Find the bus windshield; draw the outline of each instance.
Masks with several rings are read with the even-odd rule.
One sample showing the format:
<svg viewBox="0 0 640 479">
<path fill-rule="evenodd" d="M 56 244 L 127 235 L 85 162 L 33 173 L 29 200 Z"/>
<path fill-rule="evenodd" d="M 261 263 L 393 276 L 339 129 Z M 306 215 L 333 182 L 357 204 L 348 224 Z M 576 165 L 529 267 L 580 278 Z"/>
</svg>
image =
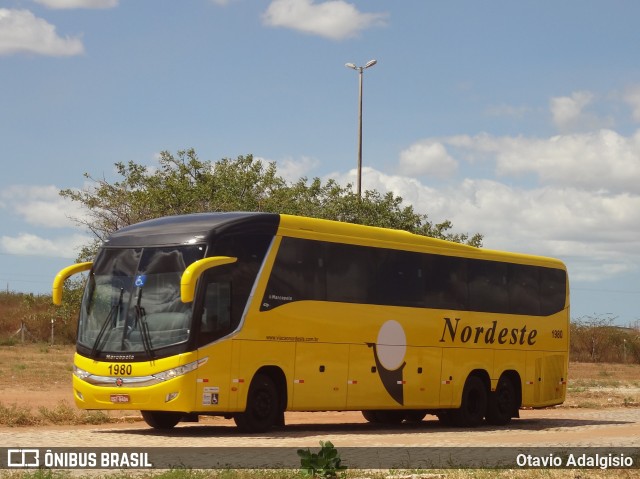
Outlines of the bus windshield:
<svg viewBox="0 0 640 479">
<path fill-rule="evenodd" d="M 78 331 L 78 344 L 91 350 L 92 356 L 101 353 L 142 353 L 151 359 L 155 357 L 157 349 L 186 342 L 191 329 L 191 303 L 182 303 L 180 299 L 180 278 L 186 267 L 204 257 L 205 246 L 201 245 L 134 248 L 103 248 L 97 257 L 86 287 L 81 308 Z"/>
</svg>

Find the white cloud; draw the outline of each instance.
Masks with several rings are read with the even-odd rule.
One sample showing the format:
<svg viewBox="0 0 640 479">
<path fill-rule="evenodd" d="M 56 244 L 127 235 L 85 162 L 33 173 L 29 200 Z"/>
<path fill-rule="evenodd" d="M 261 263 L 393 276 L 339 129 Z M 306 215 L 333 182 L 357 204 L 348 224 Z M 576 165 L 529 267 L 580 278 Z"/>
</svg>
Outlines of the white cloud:
<svg viewBox="0 0 640 479">
<path fill-rule="evenodd" d="M 295 160 L 291 158 L 287 158 L 277 162 L 278 174 L 289 182 L 295 182 L 301 178 L 301 177 L 308 176 L 309 172 L 311 171 L 319 165 L 318 161 L 310 157 L 305 156 L 299 160 Z"/>
<path fill-rule="evenodd" d="M 448 177 L 455 173 L 458 167 L 456 160 L 449 155 L 444 145 L 440 142 L 436 140 L 424 140 L 414 144 L 400 153 L 399 166 L 401 173 L 411 175 L 427 175 L 442 178 Z"/>
<path fill-rule="evenodd" d="M 593 103 L 595 97 L 591 92 L 585 91 L 578 91 L 573 93 L 570 97 L 556 97 L 551 99 L 550 104 L 550 108 L 554 125 L 562 132 L 581 131 L 586 131 L 601 128 L 611 127 L 614 121 L 610 118 L 601 118 L 586 109 Z"/>
<path fill-rule="evenodd" d="M 542 181 L 597 190 L 604 189 L 640 193 L 640 129 L 628 138 L 612 130 L 601 130 L 597 132 L 556 136 L 548 138 L 506 137 L 497 137 L 486 134 L 471 136 L 464 135 L 439 139 L 452 150 L 456 149 L 459 155 L 469 161 L 495 161 L 497 174 L 505 176 L 519 176 L 533 173 Z"/>
<path fill-rule="evenodd" d="M 73 258 L 77 257 L 80 248 L 88 243 L 88 239 L 85 235 L 77 234 L 51 239 L 28 233 L 22 233 L 16 236 L 4 236 L 0 237 L 0 247 L 9 254 L 31 256 L 41 256 L 63 258 Z"/>
<path fill-rule="evenodd" d="M 355 36 L 365 29 L 374 26 L 384 25 L 387 14 L 383 13 L 361 13 L 354 5 L 341 0 L 332 0 L 316 3 L 312 0 L 273 0 L 263 15 L 263 21 L 267 26 L 289 28 L 309 34 L 317 35 L 335 40 L 340 40 Z"/>
<path fill-rule="evenodd" d="M 34 0 L 39 4 L 52 9 L 76 9 L 80 8 L 89 9 L 97 9 L 112 8 L 117 6 L 120 0 Z"/>
<path fill-rule="evenodd" d="M 586 106 L 593 100 L 593 95 L 588 92 L 574 92 L 571 97 L 561 97 L 551 98 L 550 107 L 554 124 L 560 129 L 564 128 L 577 121 L 580 117 L 585 106 Z"/>
<path fill-rule="evenodd" d="M 30 53 L 51 56 L 71 56 L 83 53 L 84 49 L 81 39 L 74 37 L 60 37 L 56 32 L 56 27 L 45 20 L 37 17 L 28 10 L 0 9 L 0 55 L 5 55 L 19 53 Z"/>
<path fill-rule="evenodd" d="M 0 191 L 1 206 L 10 210 L 22 218 L 27 223 L 33 226 L 52 228 L 68 228 L 75 227 L 75 223 L 69 217 L 82 218 L 86 212 L 76 204 L 60 196 L 58 187 L 52 186 L 37 186 L 13 185 Z"/>
</svg>

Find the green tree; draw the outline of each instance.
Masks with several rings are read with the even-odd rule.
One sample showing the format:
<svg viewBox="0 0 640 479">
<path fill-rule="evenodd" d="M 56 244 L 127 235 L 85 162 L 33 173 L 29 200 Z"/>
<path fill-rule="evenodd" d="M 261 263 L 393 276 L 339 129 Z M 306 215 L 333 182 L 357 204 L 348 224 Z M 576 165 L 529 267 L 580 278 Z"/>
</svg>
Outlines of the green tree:
<svg viewBox="0 0 640 479">
<path fill-rule="evenodd" d="M 74 219 L 94 234 L 95 242 L 84 249 L 80 256 L 85 259 L 93 256 L 97 245 L 115 231 L 125 226 L 156 217 L 200 212 L 235 211 L 259 211 L 300 215 L 404 230 L 419 234 L 468 244 L 479 247 L 482 243 L 482 234 L 451 234 L 452 224 L 448 220 L 435 224 L 424 214 L 416 213 L 412 206 L 403 205 L 402 198 L 391 193 L 382 194 L 368 189 L 360 199 L 353 191 L 352 185 L 342 186 L 332 179 L 323 183 L 319 178 L 309 179 L 304 177 L 293 183 L 289 183 L 277 173 L 276 164 L 259 161 L 250 155 L 213 162 L 200 160 L 193 149 L 179 151 L 174 155 L 166 151 L 160 153 L 159 168 L 153 170 L 133 162 L 115 164 L 119 180 L 110 183 L 106 178 L 97 179 L 85 172 L 92 185 L 81 190 L 63 189 L 61 195 L 83 205 L 87 211 L 86 217 Z"/>
</svg>

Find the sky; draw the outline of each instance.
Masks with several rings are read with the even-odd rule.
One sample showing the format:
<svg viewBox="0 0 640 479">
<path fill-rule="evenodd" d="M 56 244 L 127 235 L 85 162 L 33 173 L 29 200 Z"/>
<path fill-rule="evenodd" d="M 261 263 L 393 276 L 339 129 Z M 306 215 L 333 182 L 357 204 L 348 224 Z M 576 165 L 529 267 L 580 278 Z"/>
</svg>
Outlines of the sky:
<svg viewBox="0 0 640 479">
<path fill-rule="evenodd" d="M 114 163 L 131 161 L 156 168 L 159 152 L 194 148 L 203 161 L 249 154 L 277 165 L 279 173 L 292 182 L 303 176 L 356 184 L 358 123 L 358 72 L 345 67 L 345 62 L 361 66 L 376 58 L 377 64 L 363 71 L 363 189 L 392 192 L 437 223 L 449 219 L 455 232 L 483 233 L 486 248 L 557 257 L 566 263 L 570 273 L 572 318 L 609 318 L 624 326 L 640 320 L 640 64 L 638 59 L 640 3 L 634 0 L 501 1 L 261 0 L 0 0 L 0 290 L 46 294 L 58 269 L 74 262 L 79 248 L 91 238 L 72 218 L 82 218 L 83 210 L 59 196 L 59 190 L 91 187 L 85 173 L 96 179 L 117 180 Z"/>
</svg>

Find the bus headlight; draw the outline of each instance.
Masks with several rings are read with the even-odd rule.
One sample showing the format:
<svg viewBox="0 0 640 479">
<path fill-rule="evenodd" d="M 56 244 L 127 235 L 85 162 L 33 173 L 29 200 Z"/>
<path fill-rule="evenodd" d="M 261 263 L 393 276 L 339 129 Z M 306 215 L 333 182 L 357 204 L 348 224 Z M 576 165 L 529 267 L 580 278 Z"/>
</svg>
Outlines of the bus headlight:
<svg viewBox="0 0 640 479">
<path fill-rule="evenodd" d="M 199 360 L 174 368 L 161 372 L 153 374 L 153 377 L 162 381 L 166 381 L 183 375 L 188 373 L 198 368 L 202 364 L 207 361 L 206 360 Z"/>
<path fill-rule="evenodd" d="M 85 380 L 89 375 L 90 377 L 90 373 L 74 365 L 73 368 L 73 374 L 77 377 L 82 380 Z"/>
</svg>

